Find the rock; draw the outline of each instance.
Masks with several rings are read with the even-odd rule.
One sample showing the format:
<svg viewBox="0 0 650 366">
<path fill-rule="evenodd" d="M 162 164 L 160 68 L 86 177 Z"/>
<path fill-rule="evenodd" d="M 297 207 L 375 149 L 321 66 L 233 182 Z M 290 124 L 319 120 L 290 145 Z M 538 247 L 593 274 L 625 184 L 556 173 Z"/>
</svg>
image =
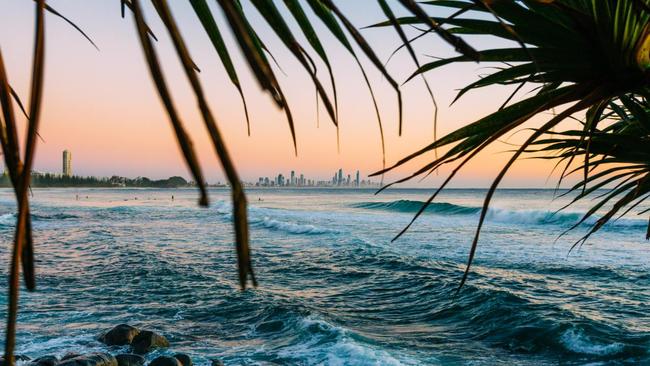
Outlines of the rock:
<svg viewBox="0 0 650 366">
<path fill-rule="evenodd" d="M 14 355 L 14 360 L 17 361 L 30 361 L 28 360 L 32 359 L 25 355 L 21 355 L 18 354 Z M 7 361 L 6 363 L 4 357 L 0 357 L 0 366 L 4 366 L 8 365 Z"/>
<path fill-rule="evenodd" d="M 59 361 L 55 356 L 49 355 L 48 356 L 44 356 L 36 359 L 30 362 L 29 366 L 54 366 L 58 365 Z"/>
<path fill-rule="evenodd" d="M 193 366 L 193 363 L 190 357 L 186 354 L 180 353 L 176 353 L 173 357 L 177 359 L 182 365 L 183 366 Z"/>
<path fill-rule="evenodd" d="M 139 355 L 133 354 L 119 354 L 114 357 L 117 359 L 118 366 L 137 366 L 144 365 L 145 361 L 145 358 Z"/>
<path fill-rule="evenodd" d="M 165 337 L 151 331 L 145 331 L 141 331 L 138 335 L 134 337 L 131 343 L 133 352 L 140 355 L 145 354 L 156 348 L 164 348 L 169 346 L 169 343 Z"/>
<path fill-rule="evenodd" d="M 60 361 L 64 361 L 69 359 L 74 358 L 81 356 L 81 354 L 73 352 L 67 352 L 61 359 Z"/>
<path fill-rule="evenodd" d="M 160 356 L 152 360 L 149 364 L 149 366 L 182 366 L 181 362 L 177 359 L 173 357 L 167 356 Z"/>
<path fill-rule="evenodd" d="M 28 361 L 32 359 L 27 356 L 23 355 L 14 355 L 14 361 Z M 0 366 L 4 366 L 9 364 L 10 363 L 6 362 L 5 361 L 4 355 L 3 357 L 0 357 Z"/>
<path fill-rule="evenodd" d="M 90 353 L 65 360 L 56 366 L 117 366 L 117 361 L 115 357 L 107 353 Z"/>
<path fill-rule="evenodd" d="M 116 346 L 124 345 L 128 345 L 132 343 L 132 340 L 141 332 L 136 328 L 126 324 L 119 324 L 107 332 L 103 334 L 99 337 L 99 341 L 107 345 L 118 345 Z"/>
<path fill-rule="evenodd" d="M 224 362 L 219 359 L 211 359 L 211 366 L 224 366 Z"/>
</svg>

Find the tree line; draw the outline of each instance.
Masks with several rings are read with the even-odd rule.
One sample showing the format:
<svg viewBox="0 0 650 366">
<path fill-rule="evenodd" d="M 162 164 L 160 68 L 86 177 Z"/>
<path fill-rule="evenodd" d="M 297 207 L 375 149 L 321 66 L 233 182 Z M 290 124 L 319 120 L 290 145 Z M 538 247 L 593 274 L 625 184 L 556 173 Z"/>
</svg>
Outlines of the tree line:
<svg viewBox="0 0 650 366">
<path fill-rule="evenodd" d="M 31 186 L 34 187 L 141 187 L 164 188 L 176 188 L 193 186 L 193 182 L 187 182 L 184 178 L 177 176 L 170 177 L 166 179 L 154 180 L 145 177 L 129 178 L 117 176 L 107 177 L 81 176 L 74 175 L 70 176 L 50 173 L 31 173 Z M 7 188 L 12 187 L 11 179 L 5 171 L 0 178 L 0 187 Z"/>
</svg>

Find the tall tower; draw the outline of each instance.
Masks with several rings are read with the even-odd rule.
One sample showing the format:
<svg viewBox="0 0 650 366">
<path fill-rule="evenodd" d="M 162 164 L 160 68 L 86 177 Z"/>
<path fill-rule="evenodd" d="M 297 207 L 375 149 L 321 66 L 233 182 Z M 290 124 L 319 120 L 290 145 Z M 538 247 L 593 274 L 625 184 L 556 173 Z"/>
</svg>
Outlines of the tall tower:
<svg viewBox="0 0 650 366">
<path fill-rule="evenodd" d="M 337 183 L 339 186 L 343 184 L 343 173 L 342 169 L 339 169 L 338 172 L 338 176 Z"/>
<path fill-rule="evenodd" d="M 358 187 L 360 186 L 360 173 L 358 169 L 356 172 L 355 186 Z"/>
<path fill-rule="evenodd" d="M 68 177 L 72 176 L 71 156 L 71 152 L 67 151 L 69 150 L 64 150 L 62 156 L 62 172 L 63 176 L 67 176 Z"/>
</svg>

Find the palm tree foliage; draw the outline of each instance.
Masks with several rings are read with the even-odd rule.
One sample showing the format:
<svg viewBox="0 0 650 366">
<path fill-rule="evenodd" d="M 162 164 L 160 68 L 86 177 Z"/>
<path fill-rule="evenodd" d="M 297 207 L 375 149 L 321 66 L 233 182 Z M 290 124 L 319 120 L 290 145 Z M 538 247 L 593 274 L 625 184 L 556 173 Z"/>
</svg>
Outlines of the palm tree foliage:
<svg viewBox="0 0 650 366">
<path fill-rule="evenodd" d="M 545 137 L 534 142 L 530 152 L 549 154 L 541 158 L 550 158 L 566 163 L 562 177 L 576 173 L 582 178 L 563 195 L 574 192 L 576 194 L 566 207 L 585 197 L 594 196 L 596 202 L 571 229 L 583 223 L 603 207 L 609 207 L 604 215 L 596 220 L 587 233 L 574 246 L 583 242 L 612 218 L 620 218 L 640 205 L 650 194 L 650 117 L 650 104 L 647 96 L 629 94 L 620 97 L 609 104 L 597 121 L 589 122 L 589 118 L 581 123 L 582 129 L 569 130 L 560 132 L 548 131 Z M 571 164 L 578 156 L 583 161 L 570 170 Z M 645 238 L 650 239 L 650 223 Z M 639 216 L 650 211 L 646 209 L 638 212 Z M 602 187 L 611 187 L 603 192 Z"/>
<path fill-rule="evenodd" d="M 37 139 L 42 92 L 45 55 L 45 23 L 46 13 L 62 18 L 97 48 L 92 39 L 74 23 L 42 0 L 35 0 L 36 26 L 29 109 L 25 108 L 12 87 L 0 53 L 0 106 L 2 110 L 0 121 L 0 142 L 18 204 L 18 217 L 10 267 L 9 299 L 5 351 L 5 361 L 13 365 L 13 359 L 20 270 L 21 265 L 27 290 L 35 290 L 33 247 L 29 209 L 28 192 Z M 223 38 L 222 29 L 229 29 L 260 87 L 271 95 L 276 105 L 285 112 L 297 154 L 294 123 L 289 104 L 275 75 L 269 58 L 274 59 L 257 32 L 258 25 L 251 23 L 239 0 L 216 0 L 215 4 L 225 17 L 225 24 L 219 24 L 206 0 L 190 0 L 190 4 L 210 40 L 232 83 L 242 98 L 249 133 L 250 125 L 245 97 L 229 48 Z M 165 0 L 151 0 L 150 2 L 169 35 L 195 97 L 209 136 L 231 187 L 240 285 L 244 289 L 249 281 L 256 284 L 250 257 L 246 197 L 239 177 L 213 114 L 205 97 L 198 73 L 199 69 L 192 59 L 178 25 Z M 277 6 L 280 1 L 266 0 L 249 0 L 281 42 L 285 48 L 300 64 L 310 77 L 317 93 L 334 125 L 338 127 L 338 102 L 334 75 L 326 52 L 313 25 L 313 20 L 307 16 L 303 4 L 297 0 L 282 0 L 291 15 L 286 19 Z M 156 50 L 157 37 L 145 19 L 142 0 L 120 0 L 122 18 L 126 16 L 127 8 L 131 11 L 140 44 L 157 91 L 167 113 L 186 163 L 200 190 L 199 205 L 208 206 L 208 197 L 202 168 L 198 163 L 191 139 L 175 106 L 172 93 L 165 79 Z M 358 63 L 373 100 L 381 132 L 380 112 L 370 82 L 353 46 L 354 43 L 381 73 L 395 91 L 398 99 L 400 134 L 402 122 L 402 99 L 398 84 L 387 71 L 364 37 L 331 0 L 305 0 L 315 16 Z M 317 72 L 316 64 L 305 47 L 298 40 L 293 29 L 288 24 L 293 21 L 319 59 L 326 65 L 332 92 L 328 92 Z M 469 58 L 476 58 L 476 52 L 458 37 L 448 32 L 433 21 L 427 25 Z M 23 154 L 17 135 L 17 121 L 14 110 L 14 101 L 28 120 L 27 134 Z M 422 16 L 424 11 L 413 0 L 398 0 L 415 15 Z M 390 7 L 384 6 L 384 12 L 389 11 Z"/>
<path fill-rule="evenodd" d="M 595 231 L 618 213 L 635 207 L 648 196 L 648 94 L 650 55 L 650 0 L 444 0 L 417 3 L 413 0 L 379 1 L 374 5 L 383 11 L 388 20 L 375 26 L 389 26 L 395 30 L 418 67 L 412 78 L 451 63 L 476 61 L 501 63 L 498 71 L 467 86 L 458 95 L 490 85 L 516 85 L 515 95 L 526 85 L 535 87 L 533 95 L 514 103 L 510 97 L 499 110 L 443 137 L 376 174 L 381 174 L 438 148 L 446 148 L 446 152 L 399 182 L 429 173 L 446 164 L 457 163 L 441 190 L 464 165 L 487 146 L 540 113 L 557 107 L 563 110 L 532 132 L 501 171 L 488 192 L 461 286 L 465 282 L 477 245 L 481 226 L 494 191 L 512 163 L 524 153 L 543 153 L 567 163 L 564 175 L 583 171 L 583 179 L 573 189 L 580 199 L 596 193 L 596 189 L 616 184 L 586 216 L 585 220 L 606 204 L 612 203 L 610 210 L 596 222 L 590 233 Z M 28 191 L 38 132 L 45 57 L 45 13 L 64 19 L 92 43 L 81 29 L 42 0 L 35 0 L 36 24 L 31 90 L 27 109 L 12 88 L 0 54 L 0 142 L 18 204 L 18 217 L 11 261 L 5 359 L 12 366 L 13 360 L 20 267 L 28 290 L 36 289 Z M 204 94 L 196 65 L 166 0 L 120 0 L 122 17 L 130 10 L 150 73 L 174 131 L 182 153 L 200 193 L 199 204 L 205 206 L 208 200 L 202 168 L 198 163 L 191 139 L 176 108 L 156 51 L 157 37 L 145 18 L 143 6 L 152 6 L 168 34 L 194 95 L 209 136 L 231 186 L 240 284 L 243 289 L 249 280 L 255 284 L 248 241 L 247 202 L 235 165 Z M 399 131 L 402 124 L 402 99 L 398 83 L 391 76 L 364 37 L 332 0 L 248 0 L 282 43 L 282 47 L 297 60 L 309 77 L 333 124 L 339 126 L 336 81 L 328 54 L 315 27 L 316 20 L 323 25 L 357 62 L 372 97 L 380 128 L 382 123 L 371 84 L 358 57 L 363 54 L 396 92 L 399 108 Z M 239 50 L 258 84 L 285 113 L 296 151 L 297 145 L 291 108 L 275 75 L 271 54 L 239 0 L 215 0 L 212 9 L 206 0 L 190 0 L 190 4 L 243 102 L 248 131 L 250 127 L 246 100 L 231 53 Z M 435 33 L 455 49 L 460 56 L 420 64 L 402 28 L 409 25 L 424 27 L 423 34 Z M 477 51 L 460 38 L 466 35 L 489 35 L 513 42 L 513 47 Z M 28 120 L 28 131 L 22 155 L 13 103 L 20 107 Z M 551 131 L 563 121 L 584 110 L 587 116 L 579 130 Z M 237 50 L 230 48 L 222 36 L 225 28 L 233 34 Z M 451 10 L 454 15 L 442 17 L 430 16 L 426 10 Z M 397 19 L 393 10 L 397 3 L 411 16 Z M 316 58 L 327 68 L 327 77 L 322 79 L 316 67 Z M 226 21 L 221 24 L 213 12 L 215 8 L 223 14 Z M 283 13 L 277 6 L 282 4 L 289 12 Z M 429 199 L 428 204 L 437 196 L 439 189 Z"/>
<path fill-rule="evenodd" d="M 431 172 L 446 164 L 456 164 L 449 176 L 427 201 L 409 224 L 396 238 L 402 235 L 466 163 L 491 144 L 543 112 L 556 108 L 563 110 L 535 129 L 517 149 L 496 177 L 486 195 L 461 285 L 465 283 L 477 247 L 482 226 L 495 190 L 513 163 L 534 144 L 549 143 L 545 151 L 553 153 L 552 158 L 566 159 L 569 166 L 582 155 L 585 174 L 582 184 L 573 188 L 586 187 L 598 179 L 588 173 L 609 164 L 619 164 L 620 174 L 633 174 L 629 180 L 614 189 L 586 215 L 591 216 L 606 203 L 613 202 L 613 208 L 598 220 L 584 239 L 604 225 L 614 214 L 642 197 L 648 188 L 647 175 L 630 173 L 644 156 L 647 170 L 648 134 L 644 123 L 645 134 L 627 135 L 634 127 L 621 127 L 649 120 L 647 98 L 650 87 L 650 0 L 552 0 L 490 1 L 440 0 L 424 2 L 432 7 L 454 12 L 450 17 L 431 17 L 432 21 L 447 25 L 447 30 L 453 34 L 493 36 L 515 45 L 510 47 L 479 50 L 480 62 L 499 63 L 497 71 L 474 82 L 461 89 L 456 100 L 469 91 L 489 86 L 515 86 L 514 92 L 498 110 L 435 141 L 376 174 L 382 174 L 438 148 L 449 148 L 443 155 L 426 164 L 412 174 L 388 185 L 402 182 Z M 587 112 L 582 130 L 554 134 L 555 139 L 540 139 L 579 112 Z M 424 63 L 410 78 L 452 63 L 473 61 L 464 55 Z M 426 25 L 420 17 L 404 17 L 396 20 L 402 25 Z M 534 92 L 515 103 L 510 102 L 528 84 Z M 607 117 L 619 118 L 618 122 L 608 129 L 601 127 Z M 627 137 L 636 144 L 621 144 Z M 391 22 L 385 21 L 374 26 L 389 26 Z M 615 111 L 613 117 L 605 114 L 610 108 Z M 584 191 L 576 199 L 585 198 Z M 604 183 L 599 188 L 610 187 Z"/>
</svg>

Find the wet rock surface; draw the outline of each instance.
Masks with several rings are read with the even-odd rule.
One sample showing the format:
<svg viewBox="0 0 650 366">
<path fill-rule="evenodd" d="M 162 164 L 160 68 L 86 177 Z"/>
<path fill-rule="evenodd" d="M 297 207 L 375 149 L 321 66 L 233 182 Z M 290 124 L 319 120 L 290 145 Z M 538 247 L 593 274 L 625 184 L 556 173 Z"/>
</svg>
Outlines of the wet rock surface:
<svg viewBox="0 0 650 366">
<path fill-rule="evenodd" d="M 139 366 L 144 365 L 145 362 L 145 358 L 143 356 L 135 354 L 119 354 L 115 356 L 117 360 L 118 366 Z"/>
<path fill-rule="evenodd" d="M 131 343 L 133 353 L 138 354 L 145 354 L 155 349 L 160 348 L 164 348 L 169 347 L 169 343 L 167 339 L 163 336 L 151 331 L 143 330 L 138 335 L 134 337 Z"/>
<path fill-rule="evenodd" d="M 116 346 L 127 345 L 131 344 L 133 340 L 141 331 L 135 327 L 131 326 L 127 324 L 119 324 L 105 333 L 99 337 L 99 341 L 105 344 L 110 346 L 114 345 Z"/>
<path fill-rule="evenodd" d="M 58 366 L 118 366 L 116 358 L 112 355 L 107 353 L 91 353 L 71 358 L 58 363 Z"/>
<path fill-rule="evenodd" d="M 42 356 L 32 360 L 28 355 L 15 355 L 14 360 L 22 361 L 24 366 L 145 366 L 194 366 L 191 356 L 184 353 L 172 353 L 174 356 L 164 355 L 156 357 L 147 364 L 145 355 L 154 350 L 168 348 L 170 344 L 166 337 L 150 330 L 142 330 L 127 324 L 120 324 L 102 333 L 96 340 L 106 345 L 111 352 L 97 352 L 82 354 L 75 352 L 67 352 L 60 359 L 53 355 Z M 224 366 L 223 362 L 218 359 L 211 359 L 211 366 Z M 0 357 L 0 366 L 7 366 L 9 362 L 5 362 L 4 358 Z M 162 350 L 161 353 L 168 353 L 169 351 Z M 126 351 L 132 353 L 117 353 Z"/>
</svg>

